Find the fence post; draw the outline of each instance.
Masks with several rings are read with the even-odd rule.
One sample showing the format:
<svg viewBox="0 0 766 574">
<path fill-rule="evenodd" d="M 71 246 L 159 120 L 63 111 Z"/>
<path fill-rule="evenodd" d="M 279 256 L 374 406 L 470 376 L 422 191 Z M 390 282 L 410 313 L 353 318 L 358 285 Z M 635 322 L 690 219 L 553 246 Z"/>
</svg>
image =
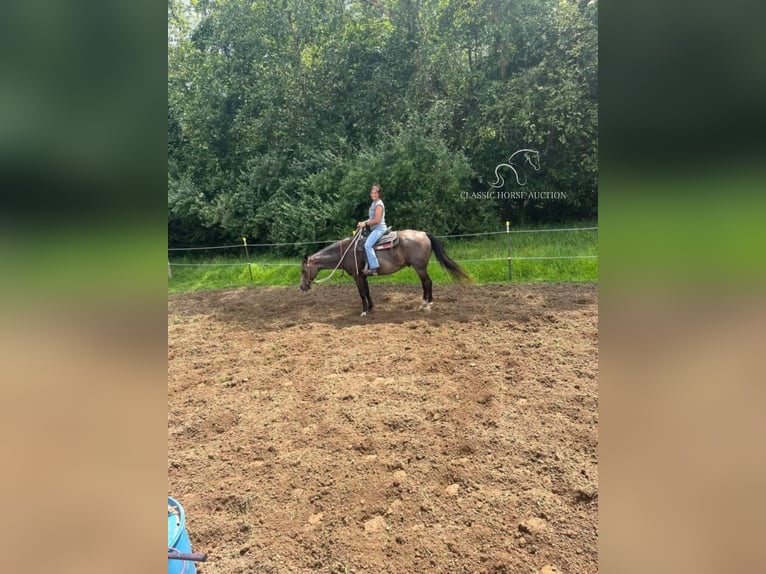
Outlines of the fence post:
<svg viewBox="0 0 766 574">
<path fill-rule="evenodd" d="M 172 274 L 171 265 L 168 258 L 168 279 L 172 279 Z"/>
<path fill-rule="evenodd" d="M 253 279 L 251 265 L 252 264 L 248 263 L 248 268 L 251 284 L 253 281 Z"/>
<path fill-rule="evenodd" d="M 242 237 L 244 247 L 246 256 L 246 259 L 249 259 L 249 255 L 247 245 L 247 239 L 246 237 Z"/>
<path fill-rule="evenodd" d="M 511 254 L 510 226 L 510 221 L 506 221 L 507 250 L 508 279 L 510 282 L 512 279 Z"/>
</svg>

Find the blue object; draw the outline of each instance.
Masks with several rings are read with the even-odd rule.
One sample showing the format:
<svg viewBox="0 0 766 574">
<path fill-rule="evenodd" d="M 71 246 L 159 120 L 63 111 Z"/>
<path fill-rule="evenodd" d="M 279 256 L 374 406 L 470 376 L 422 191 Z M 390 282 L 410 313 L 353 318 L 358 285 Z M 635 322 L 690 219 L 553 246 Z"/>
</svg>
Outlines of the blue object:
<svg viewBox="0 0 766 574">
<path fill-rule="evenodd" d="M 184 553 L 191 553 L 191 546 L 189 538 L 185 528 L 185 513 L 182 506 L 174 499 L 168 496 L 168 555 L 179 552 Z M 184 560 L 168 559 L 168 574 L 196 574 L 196 567 L 194 562 Z"/>
</svg>

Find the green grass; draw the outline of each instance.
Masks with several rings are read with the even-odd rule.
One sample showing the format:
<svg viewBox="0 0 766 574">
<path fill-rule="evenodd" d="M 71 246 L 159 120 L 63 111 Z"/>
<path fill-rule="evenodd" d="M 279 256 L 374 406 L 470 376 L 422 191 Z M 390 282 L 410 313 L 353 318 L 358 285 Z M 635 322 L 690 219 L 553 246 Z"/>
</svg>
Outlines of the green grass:
<svg viewBox="0 0 766 574">
<path fill-rule="evenodd" d="M 0 278 L 0 291 L 8 302 L 32 299 L 38 301 L 109 300 L 115 297 L 143 297 L 157 287 L 157 246 L 167 242 L 166 234 L 157 232 L 157 226 L 133 222 L 127 219 L 120 224 L 107 219 L 91 222 L 54 221 L 33 225 L 14 221 L 0 229 L 0 267 L 5 271 Z"/>
<path fill-rule="evenodd" d="M 449 256 L 456 261 L 480 284 L 509 282 L 508 265 L 508 241 L 510 237 L 511 269 L 511 282 L 598 282 L 598 258 L 548 259 L 521 259 L 531 257 L 555 257 L 596 256 L 598 248 L 598 230 L 556 232 L 539 229 L 534 233 L 528 232 L 472 237 L 442 239 Z M 250 248 L 247 259 L 243 254 L 207 258 L 179 257 L 171 259 L 172 277 L 168 281 L 168 292 L 174 293 L 245 286 L 297 286 L 300 281 L 300 257 L 280 258 L 260 252 L 255 248 Z M 395 274 L 372 279 L 375 283 L 420 284 L 416 274 L 410 267 Z M 440 267 L 433 255 L 429 265 L 429 273 L 435 283 L 440 284 L 452 282 L 447 272 Z M 353 284 L 353 278 L 338 270 L 327 283 L 340 284 Z M 595 227 L 596 223 L 558 226 L 552 228 Z M 330 270 L 319 272 L 318 280 L 330 275 Z M 323 246 L 317 244 L 316 251 Z"/>
<path fill-rule="evenodd" d="M 606 177 L 599 177 L 609 192 L 599 204 L 607 209 L 610 216 L 602 230 L 606 238 L 603 256 L 609 260 L 609 282 L 633 285 L 637 282 L 685 286 L 696 292 L 723 286 L 752 287 L 761 288 L 766 280 L 766 268 L 763 264 L 766 239 L 763 215 L 766 210 L 766 173 L 763 162 L 751 166 L 745 158 L 728 164 L 701 166 L 693 174 L 681 169 L 636 174 L 612 169 L 606 171 Z"/>
</svg>

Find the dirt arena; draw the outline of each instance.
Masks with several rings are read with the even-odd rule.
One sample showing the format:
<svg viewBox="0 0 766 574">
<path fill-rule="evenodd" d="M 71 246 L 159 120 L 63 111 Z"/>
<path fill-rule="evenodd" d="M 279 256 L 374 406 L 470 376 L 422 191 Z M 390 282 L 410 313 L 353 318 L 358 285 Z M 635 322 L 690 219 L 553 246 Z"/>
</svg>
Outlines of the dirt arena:
<svg viewBox="0 0 766 574">
<path fill-rule="evenodd" d="M 250 288 L 170 296 L 168 306 L 168 493 L 184 505 L 193 550 L 210 554 L 207 562 L 198 566 L 199 573 L 542 573 L 585 574 L 597 572 L 598 450 L 597 368 L 598 296 L 597 285 L 557 284 L 479 286 L 435 285 L 433 312 L 418 311 L 420 286 L 376 285 L 373 278 L 371 292 L 376 307 L 368 318 L 360 318 L 361 305 L 355 286 L 321 286 L 306 294 L 295 288 Z"/>
</svg>

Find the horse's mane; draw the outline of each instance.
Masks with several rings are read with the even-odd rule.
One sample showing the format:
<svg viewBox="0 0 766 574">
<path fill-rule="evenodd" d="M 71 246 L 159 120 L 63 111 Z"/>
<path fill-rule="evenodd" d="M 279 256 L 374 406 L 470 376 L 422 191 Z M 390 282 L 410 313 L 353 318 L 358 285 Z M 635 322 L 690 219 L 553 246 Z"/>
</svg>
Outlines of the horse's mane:
<svg viewBox="0 0 766 574">
<path fill-rule="evenodd" d="M 336 241 L 322 248 L 313 255 L 318 255 L 327 253 L 332 251 L 336 251 L 340 248 L 341 249 L 346 246 L 342 244 L 348 240 L 352 240 L 354 236 L 349 236 L 351 237 L 346 237 Z"/>
</svg>

